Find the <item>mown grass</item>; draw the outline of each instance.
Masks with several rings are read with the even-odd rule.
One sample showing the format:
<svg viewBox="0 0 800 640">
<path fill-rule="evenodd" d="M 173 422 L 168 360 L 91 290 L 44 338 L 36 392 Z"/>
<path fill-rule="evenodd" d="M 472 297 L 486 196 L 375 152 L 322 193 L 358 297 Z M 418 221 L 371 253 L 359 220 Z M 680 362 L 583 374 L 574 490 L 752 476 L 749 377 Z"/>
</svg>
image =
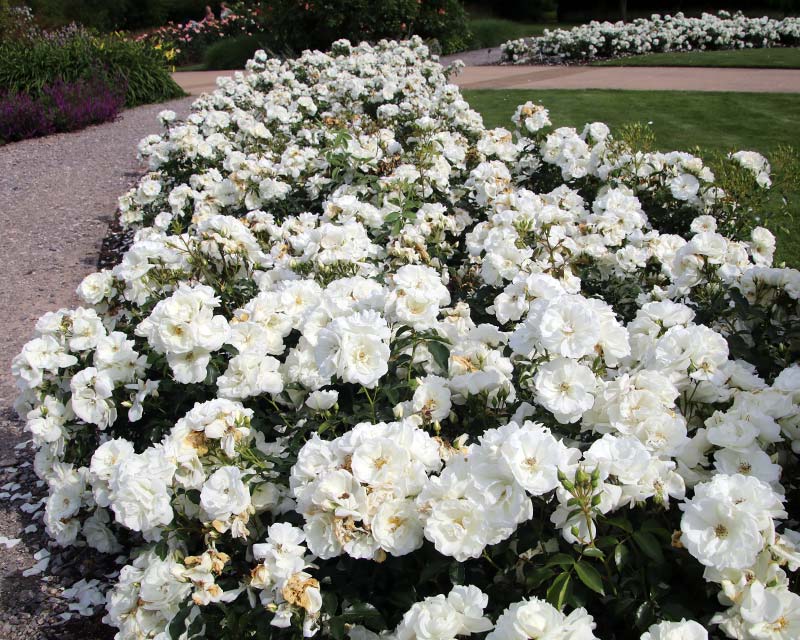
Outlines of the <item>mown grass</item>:
<svg viewBox="0 0 800 640">
<path fill-rule="evenodd" d="M 595 66 L 666 66 L 689 67 L 750 68 L 784 68 L 793 69 L 800 68 L 800 48 L 763 48 L 757 49 L 663 53 L 655 53 L 594 62 Z"/>
<path fill-rule="evenodd" d="M 655 91 L 577 90 L 464 90 L 463 94 L 472 107 L 482 114 L 487 127 L 511 126 L 510 119 L 517 105 L 530 99 L 549 108 L 554 126 L 573 126 L 580 129 L 586 122 L 603 121 L 613 129 L 635 122 L 650 123 L 659 149 L 670 150 L 698 151 L 701 156 L 741 149 L 755 150 L 768 156 L 781 145 L 798 143 L 797 133 L 800 129 L 800 96 L 793 94 L 774 94 Z M 795 267 L 800 266 L 800 192 L 792 196 L 792 217 L 776 219 L 769 225 L 779 238 L 778 258 Z"/>
<path fill-rule="evenodd" d="M 470 47 L 475 49 L 496 47 L 510 40 L 543 35 L 544 29 L 567 28 L 574 26 L 555 23 L 524 23 L 500 18 L 486 17 L 471 17 L 468 22 L 469 28 L 472 34 L 472 38 L 470 42 Z"/>
</svg>

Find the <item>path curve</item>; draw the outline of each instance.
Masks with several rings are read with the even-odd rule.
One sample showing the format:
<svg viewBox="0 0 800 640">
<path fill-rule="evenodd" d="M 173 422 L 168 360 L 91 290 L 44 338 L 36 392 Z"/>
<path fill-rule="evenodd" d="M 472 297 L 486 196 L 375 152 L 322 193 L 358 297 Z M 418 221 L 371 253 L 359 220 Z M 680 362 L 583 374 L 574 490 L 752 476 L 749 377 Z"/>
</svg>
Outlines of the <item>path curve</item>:
<svg viewBox="0 0 800 640">
<path fill-rule="evenodd" d="M 740 92 L 800 93 L 800 69 L 764 69 L 681 67 L 624 67 L 495 65 L 491 66 L 468 66 L 452 81 L 463 89 L 607 89 L 707 91 Z M 202 72 L 176 72 L 172 77 L 189 93 L 195 95 L 214 90 L 218 76 L 233 72 L 206 71 Z M 478 54 L 483 55 L 487 50 L 481 50 Z"/>
<path fill-rule="evenodd" d="M 145 170 L 136 158 L 136 145 L 143 136 L 159 131 L 158 112 L 168 107 L 183 115 L 188 114 L 191 97 L 180 100 L 126 110 L 118 121 L 92 127 L 76 132 L 23 141 L 0 147 L 0 263 L 4 272 L 0 283 L 0 317 L 4 325 L 0 338 L 0 468 L 14 465 L 14 445 L 22 439 L 22 428 L 12 409 L 16 393 L 10 369 L 12 359 L 32 336 L 36 319 L 45 312 L 79 304 L 74 291 L 82 278 L 95 270 L 101 244 L 116 208 L 117 199 Z M 33 565 L 32 550 L 21 544 L 9 550 L 3 549 L 3 560 L 0 564 L 0 638 L 7 640 L 46 638 L 39 625 L 49 622 L 47 614 L 48 586 L 37 577 L 22 580 L 20 571 Z M 0 505 L 0 535 L 17 538 L 20 532 L 19 504 L 2 501 Z"/>
<path fill-rule="evenodd" d="M 479 66 L 467 67 L 454 81 L 463 89 L 597 89 L 744 92 L 789 93 L 800 93 L 800 69 L 766 69 L 683 67 L 615 67 L 571 66 L 536 66 L 514 65 L 510 66 Z"/>
</svg>

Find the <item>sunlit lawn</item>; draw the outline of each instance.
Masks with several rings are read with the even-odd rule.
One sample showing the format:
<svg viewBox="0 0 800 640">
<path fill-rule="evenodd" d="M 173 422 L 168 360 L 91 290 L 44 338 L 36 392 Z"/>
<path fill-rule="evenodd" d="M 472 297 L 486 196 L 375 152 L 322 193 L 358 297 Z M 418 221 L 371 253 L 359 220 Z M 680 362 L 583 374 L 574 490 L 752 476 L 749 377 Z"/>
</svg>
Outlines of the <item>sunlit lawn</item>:
<svg viewBox="0 0 800 640">
<path fill-rule="evenodd" d="M 664 66 L 713 67 L 762 68 L 800 68 L 800 48 L 762 48 L 756 49 L 713 51 L 705 51 L 670 53 L 654 53 L 592 63 L 601 66 Z"/>
<path fill-rule="evenodd" d="M 511 126 L 510 119 L 517 105 L 529 100 L 543 104 L 549 109 L 554 126 L 573 126 L 580 129 L 586 122 L 603 121 L 613 129 L 632 122 L 651 123 L 658 149 L 692 151 L 699 146 L 701 155 L 716 151 L 724 152 L 741 149 L 755 150 L 767 155 L 781 145 L 800 144 L 800 96 L 794 94 L 719 93 L 713 92 L 587 90 L 464 90 L 464 95 L 469 103 L 482 114 L 487 127 Z M 777 220 L 770 225 L 779 237 L 778 258 L 793 266 L 800 266 L 800 194 L 793 194 L 793 218 Z"/>
</svg>

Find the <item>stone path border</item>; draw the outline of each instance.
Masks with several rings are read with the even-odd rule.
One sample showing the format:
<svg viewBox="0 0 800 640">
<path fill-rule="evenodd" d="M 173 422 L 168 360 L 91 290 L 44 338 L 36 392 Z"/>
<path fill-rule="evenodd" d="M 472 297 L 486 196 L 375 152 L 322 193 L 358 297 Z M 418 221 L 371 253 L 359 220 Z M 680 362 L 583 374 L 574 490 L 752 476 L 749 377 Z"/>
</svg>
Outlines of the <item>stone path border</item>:
<svg viewBox="0 0 800 640">
<path fill-rule="evenodd" d="M 800 93 L 800 69 L 754 69 L 686 67 L 602 67 L 580 66 L 468 66 L 453 81 L 463 89 L 604 89 L 710 91 L 736 92 Z M 220 71 L 202 72 L 177 72 L 172 76 L 186 91 L 194 95 L 213 90 L 217 76 L 227 74 Z"/>
</svg>

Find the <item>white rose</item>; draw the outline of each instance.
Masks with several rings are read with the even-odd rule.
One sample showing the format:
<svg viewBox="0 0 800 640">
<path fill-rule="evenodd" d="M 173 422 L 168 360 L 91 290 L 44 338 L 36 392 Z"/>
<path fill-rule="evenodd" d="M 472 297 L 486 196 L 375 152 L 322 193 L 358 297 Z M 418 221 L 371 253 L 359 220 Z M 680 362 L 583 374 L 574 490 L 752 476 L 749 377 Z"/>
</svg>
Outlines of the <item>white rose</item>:
<svg viewBox="0 0 800 640">
<path fill-rule="evenodd" d="M 242 480 L 241 470 L 237 467 L 227 466 L 219 469 L 212 474 L 204 484 L 200 494 L 200 504 L 209 520 L 218 520 L 224 522 L 228 521 L 231 517 L 245 512 L 251 504 L 251 500 L 249 490 Z"/>
<path fill-rule="evenodd" d="M 420 517 L 418 508 L 414 502 L 409 500 L 393 500 L 382 503 L 371 522 L 372 533 L 379 545 L 386 551 L 395 556 L 405 555 L 421 547 L 423 543 L 423 527 Z"/>
<path fill-rule="evenodd" d="M 305 403 L 313 412 L 322 412 L 326 411 L 334 406 L 338 400 L 338 391 L 334 390 L 319 390 L 311 393 L 306 400 Z"/>
<path fill-rule="evenodd" d="M 653 625 L 641 636 L 641 640 L 708 640 L 708 634 L 705 628 L 695 621 L 682 619 L 680 622 L 663 622 Z"/>
<path fill-rule="evenodd" d="M 448 417 L 451 407 L 451 394 L 445 379 L 438 376 L 430 375 L 423 379 L 415 391 L 412 400 L 412 407 L 415 412 L 432 421 L 441 421 Z"/>
<path fill-rule="evenodd" d="M 107 269 L 102 271 L 90 274 L 83 279 L 77 289 L 77 294 L 85 303 L 95 305 L 112 296 L 114 292 L 113 284 L 114 280 L 112 273 Z"/>
<path fill-rule="evenodd" d="M 534 384 L 536 392 L 536 401 L 553 413 L 558 421 L 564 423 L 570 423 L 578 421 L 585 412 L 592 408 L 594 401 L 594 392 L 597 384 L 597 380 L 591 370 L 586 366 L 566 358 L 557 358 L 539 367 L 534 380 Z"/>
</svg>

